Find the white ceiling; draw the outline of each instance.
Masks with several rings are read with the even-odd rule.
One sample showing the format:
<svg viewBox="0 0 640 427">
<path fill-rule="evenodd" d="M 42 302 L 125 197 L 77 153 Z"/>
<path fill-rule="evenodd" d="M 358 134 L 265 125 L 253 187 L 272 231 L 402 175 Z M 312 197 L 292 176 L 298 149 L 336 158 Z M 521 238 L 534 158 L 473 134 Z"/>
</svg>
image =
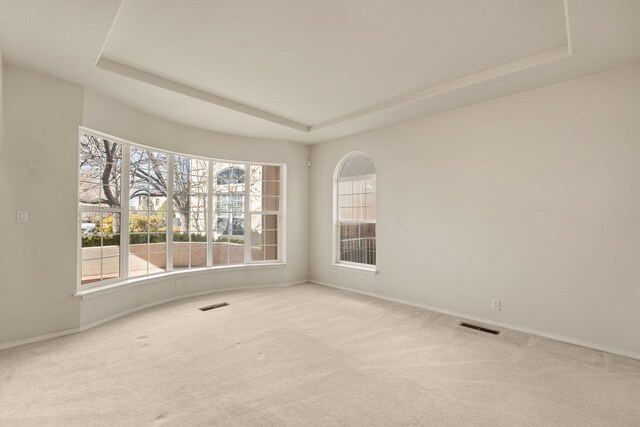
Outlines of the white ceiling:
<svg viewBox="0 0 640 427">
<path fill-rule="evenodd" d="M 640 0 L 439 0 L 227 0 L 0 0 L 0 48 L 5 64 L 28 68 L 81 84 L 134 107 L 171 120 L 205 129 L 242 135 L 295 140 L 308 143 L 319 142 L 425 114 L 434 113 L 640 61 Z"/>
</svg>

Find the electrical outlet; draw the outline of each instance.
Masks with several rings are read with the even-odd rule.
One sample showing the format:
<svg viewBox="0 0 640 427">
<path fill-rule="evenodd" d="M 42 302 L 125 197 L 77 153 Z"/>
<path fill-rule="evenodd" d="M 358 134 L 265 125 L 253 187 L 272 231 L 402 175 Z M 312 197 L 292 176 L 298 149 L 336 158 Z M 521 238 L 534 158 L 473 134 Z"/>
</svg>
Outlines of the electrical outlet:
<svg viewBox="0 0 640 427">
<path fill-rule="evenodd" d="M 495 300 L 491 300 L 491 306 L 492 310 L 499 311 L 501 310 L 500 300 L 494 299 Z"/>
<path fill-rule="evenodd" d="M 182 286 L 182 281 L 180 280 L 176 280 L 175 284 L 176 288 L 181 288 Z"/>
</svg>

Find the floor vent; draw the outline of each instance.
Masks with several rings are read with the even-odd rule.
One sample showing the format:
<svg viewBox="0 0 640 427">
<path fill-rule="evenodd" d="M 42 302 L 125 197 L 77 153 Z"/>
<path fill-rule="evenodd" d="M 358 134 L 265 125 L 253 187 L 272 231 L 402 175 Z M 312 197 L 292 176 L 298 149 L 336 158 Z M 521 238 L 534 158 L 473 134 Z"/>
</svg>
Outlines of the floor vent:
<svg viewBox="0 0 640 427">
<path fill-rule="evenodd" d="M 228 303 L 224 302 L 225 303 L 220 303 L 207 306 L 199 308 L 200 311 L 206 311 L 222 307 L 230 305 Z"/>
<path fill-rule="evenodd" d="M 491 334 L 496 335 L 500 334 L 500 331 L 494 330 L 471 324 L 464 322 L 460 322 L 460 326 L 480 331 Z"/>
</svg>

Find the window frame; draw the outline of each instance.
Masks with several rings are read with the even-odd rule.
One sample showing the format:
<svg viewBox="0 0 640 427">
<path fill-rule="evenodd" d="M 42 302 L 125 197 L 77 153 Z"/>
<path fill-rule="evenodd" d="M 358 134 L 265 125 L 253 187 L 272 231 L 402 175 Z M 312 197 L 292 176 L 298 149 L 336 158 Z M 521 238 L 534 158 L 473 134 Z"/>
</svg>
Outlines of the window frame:
<svg viewBox="0 0 640 427">
<path fill-rule="evenodd" d="M 286 211 L 287 167 L 286 163 L 240 161 L 200 156 L 161 149 L 134 142 L 86 127 L 79 125 L 77 144 L 76 208 L 77 212 L 76 228 L 77 256 L 77 281 L 76 288 L 78 292 L 103 288 L 110 288 L 137 282 L 146 282 L 166 276 L 187 275 L 197 272 L 237 269 L 252 267 L 286 265 Z M 250 198 L 249 174 L 245 175 L 244 246 L 244 262 L 240 264 L 220 265 L 213 265 L 213 224 L 216 208 L 214 187 L 217 177 L 213 173 L 215 162 L 243 165 L 246 171 L 250 171 L 251 166 L 274 166 L 279 167 L 280 202 L 278 211 L 265 211 L 260 214 L 277 214 L 277 257 L 273 260 L 251 260 L 251 211 L 248 203 Z M 130 150 L 133 146 L 167 155 L 168 169 L 167 194 L 166 271 L 129 277 L 129 246 L 130 240 L 129 225 L 130 157 Z M 207 243 L 206 266 L 175 270 L 173 268 L 173 210 L 174 156 L 180 156 L 207 161 L 207 192 L 206 226 Z M 80 206 L 79 198 L 80 192 L 80 141 L 83 133 L 106 139 L 120 144 L 122 152 L 120 208 L 110 208 L 90 206 Z M 115 278 L 82 284 L 82 242 L 81 221 L 83 212 L 115 212 L 120 214 L 120 275 Z"/>
<path fill-rule="evenodd" d="M 113 284 L 123 280 L 123 243 L 124 238 L 128 239 L 128 232 L 124 234 L 124 218 L 125 203 L 128 210 L 128 198 L 126 201 L 121 190 L 120 208 L 105 207 L 85 206 L 80 206 L 80 142 L 83 130 L 79 127 L 78 138 L 77 157 L 76 162 L 77 168 L 76 191 L 76 200 L 77 218 L 76 222 L 77 258 L 77 290 Z M 120 214 L 120 226 L 119 267 L 119 276 L 115 278 L 104 280 L 99 280 L 92 283 L 82 284 L 82 239 L 83 233 L 81 232 L 82 216 L 86 212 L 116 213 Z M 83 132 L 86 133 L 91 133 L 95 136 L 99 136 L 108 139 L 112 142 L 119 142 L 121 151 L 121 187 L 124 179 L 125 163 L 125 146 L 128 157 L 128 146 L 117 139 L 113 139 L 95 132 Z M 100 256 L 101 265 L 104 257 Z"/>
<path fill-rule="evenodd" d="M 341 178 L 340 174 L 347 161 L 353 156 L 360 154 L 366 156 L 372 161 L 375 167 L 375 163 L 369 154 L 361 151 L 352 151 L 343 156 L 337 164 L 334 171 L 333 184 L 333 223 L 332 227 L 333 231 L 332 258 L 332 267 L 337 268 L 344 269 L 373 275 L 377 274 L 378 258 L 378 254 L 376 249 L 376 264 L 369 264 L 340 260 L 340 246 L 341 242 L 340 237 L 340 224 L 375 224 L 376 228 L 376 244 L 377 242 L 377 205 L 377 169 L 375 174 L 370 174 Z M 339 219 L 339 192 L 338 190 L 339 182 L 360 180 L 369 177 L 376 177 L 376 207 L 376 220 L 357 220 L 347 221 Z"/>
</svg>

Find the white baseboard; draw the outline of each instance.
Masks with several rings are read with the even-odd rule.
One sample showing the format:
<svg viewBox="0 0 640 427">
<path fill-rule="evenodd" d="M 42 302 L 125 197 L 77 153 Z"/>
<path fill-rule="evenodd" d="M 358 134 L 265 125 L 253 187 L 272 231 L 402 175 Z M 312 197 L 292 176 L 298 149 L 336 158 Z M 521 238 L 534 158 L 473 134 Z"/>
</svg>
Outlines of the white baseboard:
<svg viewBox="0 0 640 427">
<path fill-rule="evenodd" d="M 80 328 L 74 328 L 49 334 L 42 335 L 9 342 L 3 343 L 0 344 L 0 350 L 6 349 L 19 346 L 33 343 L 50 339 L 72 334 L 80 332 Z"/>
<path fill-rule="evenodd" d="M 370 296 L 376 298 L 407 305 L 421 308 L 440 313 L 449 315 L 460 318 L 474 321 L 496 326 L 550 339 L 603 352 L 627 357 L 640 360 L 640 353 L 633 352 L 617 348 L 605 346 L 551 333 L 511 324 L 487 319 L 436 307 L 395 298 L 384 295 L 354 289 L 310 279 L 309 282 L 316 284 L 359 294 Z"/>
<path fill-rule="evenodd" d="M 533 335 L 547 338 L 595 350 L 640 360 L 640 354 L 612 347 L 597 344 L 538 330 L 483 318 L 423 304 L 395 298 L 380 294 L 368 292 L 314 280 L 303 280 L 282 284 L 224 288 L 191 293 L 168 298 L 128 309 L 105 318 L 90 322 L 79 327 L 52 333 L 4 343 L 0 343 L 0 350 L 11 348 L 72 334 L 81 332 L 135 312 L 166 303 L 180 300 L 214 293 L 240 290 L 276 287 L 287 287 L 307 283 L 311 283 L 369 296 L 389 301 L 417 307 L 444 314 L 497 326 Z"/>
<path fill-rule="evenodd" d="M 285 287 L 309 283 L 309 279 L 282 284 L 249 286 L 224 288 L 190 293 L 152 302 L 141 306 L 137 306 L 98 320 L 81 325 L 80 327 L 38 336 L 12 341 L 4 343 L 0 343 L 0 350 L 11 348 L 72 334 L 82 332 L 113 320 L 144 309 L 174 301 L 215 293 L 239 290 L 267 288 L 281 287 Z"/>
<path fill-rule="evenodd" d="M 210 294 L 230 291 L 267 288 L 287 287 L 310 282 L 307 280 L 292 282 L 283 284 L 263 285 L 236 287 L 223 288 L 190 293 L 155 301 L 150 303 L 128 309 L 115 314 L 80 326 L 79 331 L 84 331 L 132 313 L 159 305 L 181 300 Z"/>
</svg>

